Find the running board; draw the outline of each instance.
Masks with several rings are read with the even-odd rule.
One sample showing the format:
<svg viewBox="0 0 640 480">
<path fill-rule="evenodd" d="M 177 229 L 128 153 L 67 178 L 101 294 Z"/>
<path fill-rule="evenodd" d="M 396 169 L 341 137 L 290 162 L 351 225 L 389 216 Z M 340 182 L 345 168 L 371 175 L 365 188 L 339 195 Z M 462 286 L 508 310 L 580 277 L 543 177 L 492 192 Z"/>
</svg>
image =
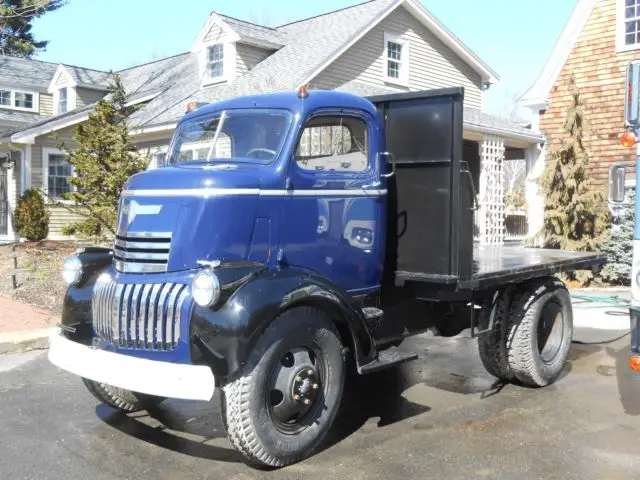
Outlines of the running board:
<svg viewBox="0 0 640 480">
<path fill-rule="evenodd" d="M 365 365 L 358 367 L 358 372 L 363 375 L 378 372 L 406 362 L 414 360 L 418 358 L 418 355 L 414 353 L 406 352 L 401 351 L 398 347 L 392 347 L 379 352 L 378 351 L 377 359 Z"/>
</svg>

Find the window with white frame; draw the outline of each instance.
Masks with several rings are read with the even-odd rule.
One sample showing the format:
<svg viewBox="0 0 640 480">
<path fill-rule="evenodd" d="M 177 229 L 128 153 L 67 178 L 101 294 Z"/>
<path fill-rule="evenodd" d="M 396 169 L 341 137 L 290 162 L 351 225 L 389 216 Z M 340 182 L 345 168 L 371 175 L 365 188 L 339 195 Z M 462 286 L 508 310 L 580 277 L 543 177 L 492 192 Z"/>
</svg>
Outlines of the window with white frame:
<svg viewBox="0 0 640 480">
<path fill-rule="evenodd" d="M 57 113 L 60 114 L 64 113 L 68 111 L 68 89 L 69 88 L 65 87 L 59 90 L 58 97 L 58 106 Z"/>
<path fill-rule="evenodd" d="M 640 48 L 640 0 L 617 0 L 618 5 L 617 20 L 617 51 L 631 50 Z"/>
<path fill-rule="evenodd" d="M 384 39 L 385 42 L 384 51 L 383 76 L 385 81 L 406 86 L 408 85 L 409 51 L 407 42 L 393 35 L 385 34 Z"/>
<path fill-rule="evenodd" d="M 218 78 L 222 78 L 224 75 L 224 44 L 215 44 L 207 47 L 207 73 L 209 77 L 213 79 Z"/>
<path fill-rule="evenodd" d="M 0 88 L 0 108 L 4 108 L 33 111 L 37 110 L 37 94 L 32 92 L 18 91 Z"/>
<path fill-rule="evenodd" d="M 63 194 L 71 192 L 73 187 L 68 183 L 68 178 L 73 175 L 73 166 L 67 162 L 64 155 L 60 153 L 47 152 L 47 193 L 49 198 L 56 200 L 63 200 Z"/>
</svg>

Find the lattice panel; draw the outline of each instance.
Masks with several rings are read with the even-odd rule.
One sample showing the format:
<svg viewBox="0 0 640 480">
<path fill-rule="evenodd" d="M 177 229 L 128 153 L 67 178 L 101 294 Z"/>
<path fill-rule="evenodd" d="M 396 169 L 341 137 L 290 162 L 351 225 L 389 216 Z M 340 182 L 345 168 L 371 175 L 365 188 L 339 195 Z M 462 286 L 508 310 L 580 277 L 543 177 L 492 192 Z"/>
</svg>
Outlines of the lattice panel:
<svg viewBox="0 0 640 480">
<path fill-rule="evenodd" d="M 504 243 L 505 233 L 504 217 L 505 213 L 504 196 L 504 174 L 503 167 L 505 152 L 504 142 L 501 138 L 487 136 L 481 143 L 481 153 L 480 198 L 480 206 L 478 218 L 478 225 L 480 233 L 480 241 L 482 245 L 500 244 Z"/>
</svg>

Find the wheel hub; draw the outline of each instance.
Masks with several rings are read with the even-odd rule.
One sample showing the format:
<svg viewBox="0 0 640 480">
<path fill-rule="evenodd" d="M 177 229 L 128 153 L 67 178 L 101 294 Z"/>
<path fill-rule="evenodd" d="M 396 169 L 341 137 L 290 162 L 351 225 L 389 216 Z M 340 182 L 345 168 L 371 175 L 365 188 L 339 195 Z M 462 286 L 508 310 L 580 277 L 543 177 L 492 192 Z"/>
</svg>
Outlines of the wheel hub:
<svg viewBox="0 0 640 480">
<path fill-rule="evenodd" d="M 269 378 L 267 403 L 268 411 L 275 426 L 284 433 L 295 434 L 305 429 L 309 423 L 309 418 L 316 409 L 322 392 L 321 370 L 315 355 L 311 349 L 304 347 L 299 347 L 287 351 L 274 368 L 272 375 Z"/>
</svg>

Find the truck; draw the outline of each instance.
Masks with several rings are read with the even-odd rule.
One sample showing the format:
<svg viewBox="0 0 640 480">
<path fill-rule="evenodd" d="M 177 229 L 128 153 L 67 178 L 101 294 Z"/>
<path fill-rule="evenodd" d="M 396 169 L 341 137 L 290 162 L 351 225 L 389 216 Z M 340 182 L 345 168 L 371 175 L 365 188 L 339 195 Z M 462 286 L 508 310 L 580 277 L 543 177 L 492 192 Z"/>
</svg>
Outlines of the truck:
<svg viewBox="0 0 640 480">
<path fill-rule="evenodd" d="M 179 122 L 170 145 L 167 166 L 133 175 L 122 192 L 113 248 L 83 248 L 64 262 L 63 276 L 68 284 L 60 328 L 51 338 L 48 358 L 53 364 L 81 377 L 89 391 L 101 402 L 127 413 L 146 409 L 168 397 L 209 402 L 219 392 L 223 420 L 230 443 L 253 465 L 279 468 L 302 460 L 318 449 L 336 417 L 348 377 L 378 372 L 418 357 L 401 345 L 405 338 L 427 332 L 450 337 L 468 331 L 476 340 L 485 369 L 502 381 L 543 388 L 556 380 L 565 366 L 572 338 L 573 316 L 569 292 L 555 274 L 568 270 L 597 269 L 607 261 L 604 255 L 512 246 L 474 246 L 474 212 L 477 208 L 473 165 L 480 161 L 463 140 L 463 88 L 455 88 L 368 97 L 302 88 L 297 91 L 240 97 L 191 108 Z"/>
</svg>

